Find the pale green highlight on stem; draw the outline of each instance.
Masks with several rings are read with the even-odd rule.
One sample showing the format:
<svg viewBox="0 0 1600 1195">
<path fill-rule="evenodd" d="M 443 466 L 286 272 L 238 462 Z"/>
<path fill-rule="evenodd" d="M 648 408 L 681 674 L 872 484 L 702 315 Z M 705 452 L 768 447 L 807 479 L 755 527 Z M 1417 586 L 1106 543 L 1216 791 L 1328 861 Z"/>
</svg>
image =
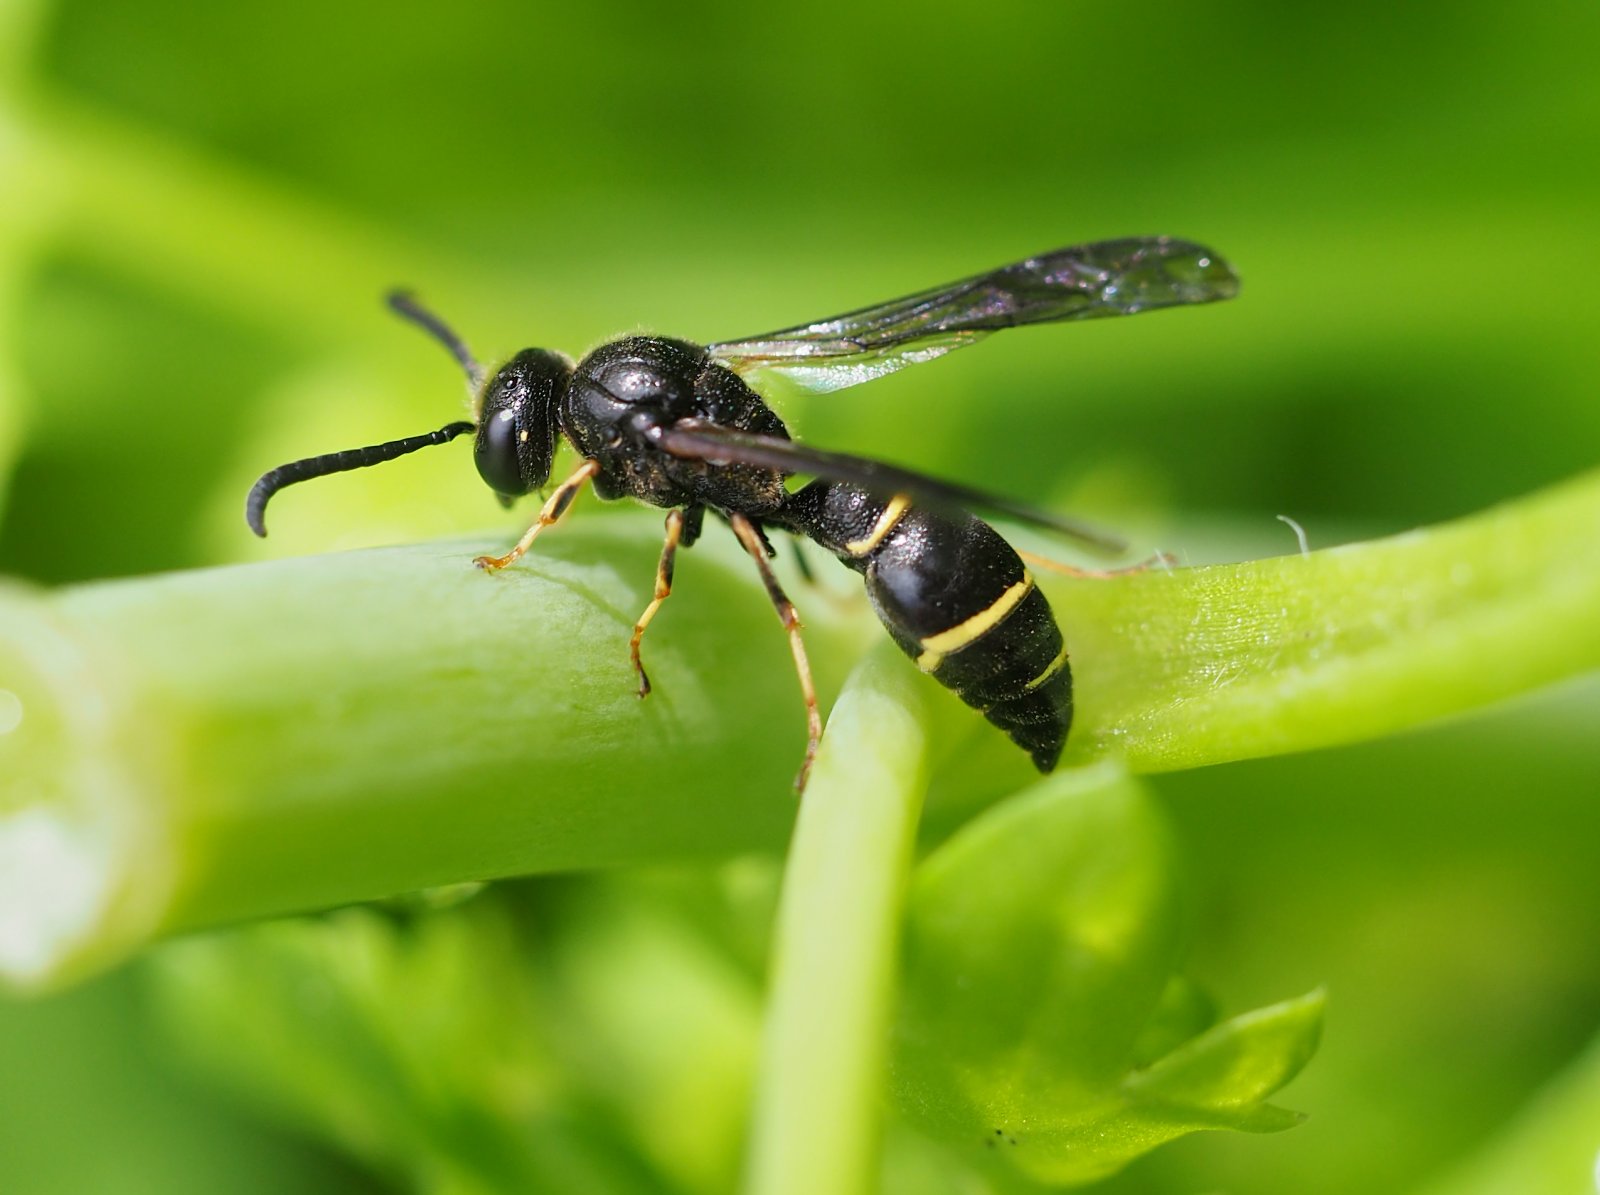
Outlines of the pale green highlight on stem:
<svg viewBox="0 0 1600 1195">
<path fill-rule="evenodd" d="M 886 1039 L 907 873 L 924 791 L 925 737 L 918 680 L 884 646 L 857 670 L 834 710 L 797 823 L 785 875 L 746 1190 L 751 1195 L 866 1195 L 875 1185 Z"/>
</svg>

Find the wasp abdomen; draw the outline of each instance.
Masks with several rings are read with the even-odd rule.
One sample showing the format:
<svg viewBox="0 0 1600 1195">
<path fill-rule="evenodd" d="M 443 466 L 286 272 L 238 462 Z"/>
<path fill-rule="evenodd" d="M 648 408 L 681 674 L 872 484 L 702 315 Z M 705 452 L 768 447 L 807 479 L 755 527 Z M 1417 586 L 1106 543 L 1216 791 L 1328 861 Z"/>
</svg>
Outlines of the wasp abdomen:
<svg viewBox="0 0 1600 1195">
<path fill-rule="evenodd" d="M 923 669 L 984 715 L 1029 754 L 1041 772 L 1053 768 L 1065 743 L 1072 716 L 1071 676 L 1064 643 L 1049 606 L 1017 554 L 999 534 L 977 517 L 914 507 L 904 495 L 878 496 L 849 484 L 818 481 L 795 493 L 786 508 L 797 528 L 862 573 L 876 612 L 894 640 Z"/>
</svg>

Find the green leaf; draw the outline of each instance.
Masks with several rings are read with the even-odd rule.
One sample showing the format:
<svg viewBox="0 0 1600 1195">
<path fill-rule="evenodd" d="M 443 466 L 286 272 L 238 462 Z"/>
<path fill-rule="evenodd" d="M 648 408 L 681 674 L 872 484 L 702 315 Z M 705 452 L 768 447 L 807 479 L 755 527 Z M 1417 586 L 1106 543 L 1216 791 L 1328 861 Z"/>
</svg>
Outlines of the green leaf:
<svg viewBox="0 0 1600 1195">
<path fill-rule="evenodd" d="M 1132 1073 L 1124 1084 L 1124 1092 L 1133 1102 L 1155 1106 L 1163 1104 L 1200 1113 L 1209 1109 L 1225 1119 L 1238 1112 L 1242 1117 L 1233 1127 L 1267 1130 L 1299 1122 L 1300 1115 L 1262 1107 L 1260 1102 L 1289 1082 L 1309 1060 L 1319 1043 L 1325 996 L 1320 991 L 1235 1017 L 1178 1048 L 1145 1070 Z"/>
<path fill-rule="evenodd" d="M 184 1049 L 233 1089 L 381 1168 L 402 1173 L 471 1163 L 473 1152 L 504 1153 L 506 1143 L 485 1151 L 485 1127 L 507 1119 L 505 1106 L 547 1103 L 552 1079 L 547 1047 L 537 1036 L 532 995 L 508 948 L 507 927 L 483 907 L 400 926 L 374 911 L 349 910 L 321 920 L 285 921 L 220 937 L 192 939 L 163 949 L 153 960 L 164 1008 Z M 524 1005 L 520 1031 L 508 1037 L 490 1031 L 506 1018 L 487 1015 L 501 1001 Z"/>
<path fill-rule="evenodd" d="M 1250 1014 L 1209 1030 L 1140 1070 L 1146 1052 L 1207 1019 L 1204 1003 L 1172 975 L 1181 942 L 1174 859 L 1162 815 L 1136 783 L 1109 766 L 1059 775 L 984 814 L 928 858 L 917 873 L 910 904 L 905 1002 L 897 1040 L 895 1091 L 900 1105 L 920 1129 L 983 1166 L 1005 1166 L 1041 1183 L 1062 1184 L 1102 1177 L 1164 1141 L 1201 1129 L 1264 1131 L 1288 1127 L 1299 1117 L 1261 1102 L 1295 1075 L 1315 1047 L 1322 1005 L 1318 995 Z"/>
<path fill-rule="evenodd" d="M 561 1061 L 550 1025 L 551 1011 L 502 901 L 490 896 L 438 914 L 392 915 L 393 911 L 347 910 L 319 919 L 291 920 L 172 944 L 152 959 L 162 1013 L 172 1022 L 173 1036 L 199 1067 L 243 1097 L 420 1191 L 448 1195 L 491 1195 L 514 1190 L 589 1190 L 606 1195 L 642 1195 L 655 1189 L 629 1143 L 586 1109 Z"/>
<path fill-rule="evenodd" d="M 541 934 L 523 948 L 538 949 L 543 958 L 529 966 L 548 967 L 550 995 L 559 997 L 561 1012 L 557 1051 L 573 1081 L 625 1133 L 635 1149 L 676 1192 L 726 1192 L 733 1188 L 746 1127 L 762 1008 L 760 983 L 731 960 L 702 924 L 689 917 L 659 887 L 607 878 L 569 886 L 553 926 L 548 912 L 530 901 L 529 918 L 543 922 Z"/>
<path fill-rule="evenodd" d="M 1173 854 L 1160 813 L 1136 783 L 1106 766 L 1087 772 L 1059 774 L 975 820 L 921 864 L 914 881 L 907 934 L 907 1014 L 902 1029 L 902 1077 L 913 1090 L 936 1078 L 938 1087 L 976 1085 L 989 1114 L 1014 1119 L 1038 1110 L 1038 1094 L 1048 1079 L 1070 1106 L 1077 1090 L 1096 1091 L 1119 1078 L 1135 1042 L 1161 996 L 1180 944 Z M 1026 1095 L 1028 1106 L 995 1107 L 989 1094 L 1011 1087 Z"/>
<path fill-rule="evenodd" d="M 1210 1027 L 1217 1020 L 1217 1011 L 1211 997 L 1197 985 L 1182 975 L 1175 975 L 1170 978 L 1159 1003 L 1135 1043 L 1133 1054 L 1135 1065 L 1146 1066 Z"/>
</svg>

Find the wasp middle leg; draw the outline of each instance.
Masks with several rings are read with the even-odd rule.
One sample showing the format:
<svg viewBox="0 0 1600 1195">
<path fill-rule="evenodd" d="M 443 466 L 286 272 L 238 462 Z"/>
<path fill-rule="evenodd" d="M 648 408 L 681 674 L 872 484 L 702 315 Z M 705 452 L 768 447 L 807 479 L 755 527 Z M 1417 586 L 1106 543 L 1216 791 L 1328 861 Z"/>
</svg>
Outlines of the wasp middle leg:
<svg viewBox="0 0 1600 1195">
<path fill-rule="evenodd" d="M 687 510 L 673 509 L 666 515 L 664 543 L 657 570 L 653 597 L 635 624 L 630 641 L 630 659 L 639 679 L 638 695 L 641 699 L 647 697 L 651 691 L 651 683 L 641 661 L 640 646 L 644 633 L 665 600 L 671 594 L 676 554 L 679 546 L 689 547 L 698 536 L 703 518 L 705 508 L 697 506 Z"/>
<path fill-rule="evenodd" d="M 779 584 L 768 559 L 768 547 L 760 532 L 746 516 L 735 512 L 728 515 L 728 522 L 758 568 L 768 595 L 788 636 L 805 706 L 808 730 L 808 741 L 802 765 L 795 781 L 796 791 L 803 791 L 819 745 L 822 729 L 819 707 L 808 658 L 801 635 L 801 625 L 796 609 Z"/>
</svg>

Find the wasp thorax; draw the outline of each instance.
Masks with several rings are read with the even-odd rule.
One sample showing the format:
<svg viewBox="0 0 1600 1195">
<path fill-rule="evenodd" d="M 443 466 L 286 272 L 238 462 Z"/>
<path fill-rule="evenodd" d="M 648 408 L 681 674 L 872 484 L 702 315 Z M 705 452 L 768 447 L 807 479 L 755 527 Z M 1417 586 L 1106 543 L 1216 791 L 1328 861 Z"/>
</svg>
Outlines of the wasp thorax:
<svg viewBox="0 0 1600 1195">
<path fill-rule="evenodd" d="M 474 460 L 480 476 L 497 494 L 507 498 L 522 496 L 542 487 L 550 477 L 557 429 L 556 403 L 571 373 L 571 363 L 561 355 L 540 349 L 525 349 L 500 369 L 485 386 L 478 415 Z"/>
<path fill-rule="evenodd" d="M 686 342 L 666 338 L 637 336 L 621 338 L 590 353 L 577 369 L 582 383 L 601 392 L 613 404 L 651 409 L 671 419 L 696 415 L 695 383 L 706 364 L 704 350 Z"/>
</svg>

